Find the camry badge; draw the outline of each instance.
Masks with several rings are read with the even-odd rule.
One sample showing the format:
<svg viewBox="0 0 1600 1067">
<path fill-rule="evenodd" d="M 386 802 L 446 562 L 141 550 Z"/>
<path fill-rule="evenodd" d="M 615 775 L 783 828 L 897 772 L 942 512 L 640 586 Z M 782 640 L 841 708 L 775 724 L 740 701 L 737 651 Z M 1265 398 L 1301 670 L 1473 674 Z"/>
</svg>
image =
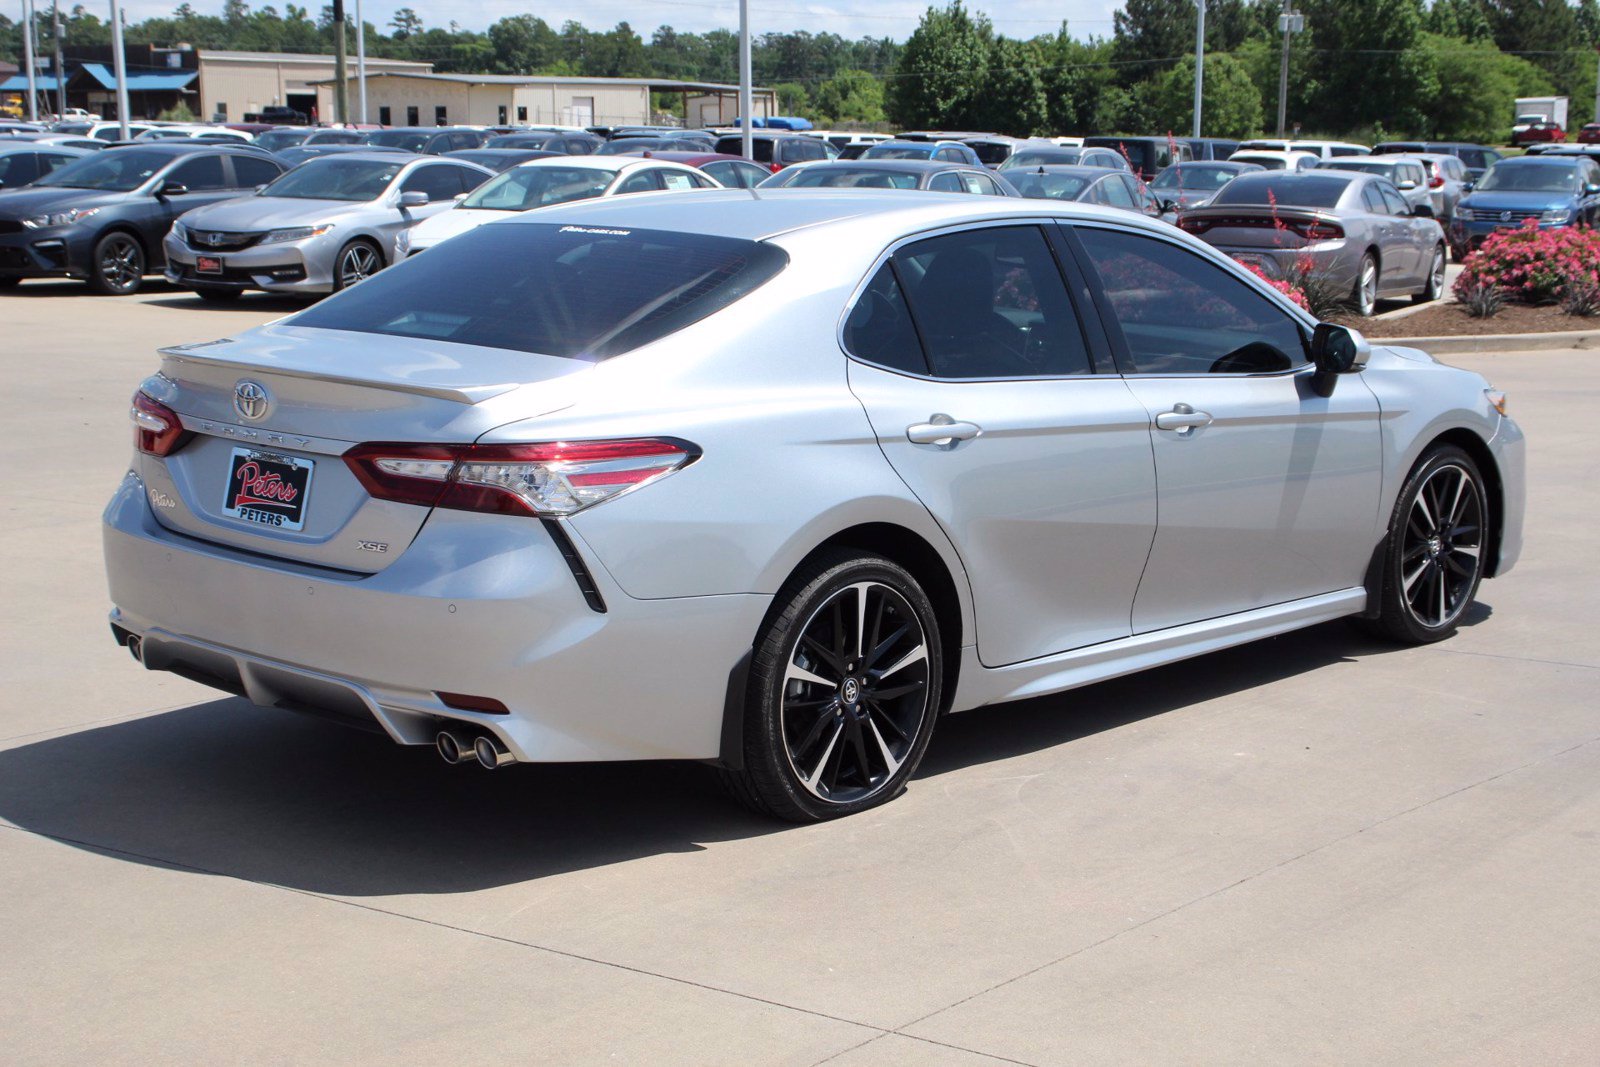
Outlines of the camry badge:
<svg viewBox="0 0 1600 1067">
<path fill-rule="evenodd" d="M 270 395 L 264 386 L 252 380 L 242 380 L 237 382 L 234 391 L 234 408 L 242 418 L 254 421 L 265 417 L 271 406 Z"/>
</svg>

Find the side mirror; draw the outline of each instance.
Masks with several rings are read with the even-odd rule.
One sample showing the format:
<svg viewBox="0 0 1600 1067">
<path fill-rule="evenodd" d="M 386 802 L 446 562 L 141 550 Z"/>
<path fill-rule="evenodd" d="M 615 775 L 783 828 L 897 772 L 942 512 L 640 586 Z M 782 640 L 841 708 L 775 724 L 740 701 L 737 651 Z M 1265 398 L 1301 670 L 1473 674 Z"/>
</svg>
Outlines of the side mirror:
<svg viewBox="0 0 1600 1067">
<path fill-rule="evenodd" d="M 1410 191 L 1417 188 L 1417 184 L 1415 181 L 1407 180 L 1403 180 L 1397 184 L 1397 188 L 1403 191 Z"/>
<path fill-rule="evenodd" d="M 1473 191 L 1476 183 L 1474 180 L 1468 180 L 1462 183 L 1462 190 L 1464 193 Z"/>
<path fill-rule="evenodd" d="M 466 193 L 459 193 L 454 196 L 453 200 L 458 203 L 466 198 L 470 194 Z"/>
<path fill-rule="evenodd" d="M 1178 210 L 1178 204 L 1175 200 L 1169 199 L 1164 199 L 1160 201 L 1160 206 L 1163 213 L 1174 212 Z"/>
<path fill-rule="evenodd" d="M 1584 191 L 1586 195 L 1593 195 L 1600 194 L 1600 184 L 1593 183 L 1589 183 L 1585 185 Z"/>
<path fill-rule="evenodd" d="M 1425 218 L 1434 218 L 1435 214 L 1430 205 L 1416 205 L 1412 212 L 1414 217 Z"/>
<path fill-rule="evenodd" d="M 1370 346 L 1357 330 L 1330 323 L 1319 323 L 1315 328 L 1311 344 L 1312 357 L 1316 370 L 1313 380 L 1313 386 L 1319 396 L 1328 397 L 1332 395 L 1337 378 L 1341 374 L 1358 372 L 1365 366 L 1370 356 Z"/>
<path fill-rule="evenodd" d="M 157 191 L 156 196 L 163 197 L 181 196 L 187 194 L 189 190 L 186 185 L 174 182 L 165 182 Z"/>
<path fill-rule="evenodd" d="M 400 206 L 404 208 L 426 206 L 430 201 L 428 195 L 421 191 L 406 191 L 401 193 Z"/>
</svg>

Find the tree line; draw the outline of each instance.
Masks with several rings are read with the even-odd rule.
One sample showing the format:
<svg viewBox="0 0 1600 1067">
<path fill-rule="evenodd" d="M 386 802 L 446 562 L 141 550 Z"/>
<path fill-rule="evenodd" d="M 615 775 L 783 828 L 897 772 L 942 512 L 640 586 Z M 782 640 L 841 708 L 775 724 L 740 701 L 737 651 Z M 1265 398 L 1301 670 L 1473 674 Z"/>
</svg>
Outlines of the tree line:
<svg viewBox="0 0 1600 1067">
<path fill-rule="evenodd" d="M 756 83 L 777 89 L 781 111 L 811 118 L 820 124 L 990 130 L 1018 135 L 1188 131 L 1192 104 L 1195 0 L 1123 0 L 1109 37 L 1076 38 L 1064 22 L 1056 32 L 1024 39 L 1000 35 L 987 16 L 955 1 L 929 8 L 907 41 L 798 32 L 763 33 L 752 42 Z M 1287 115 L 1306 132 L 1369 139 L 1392 135 L 1487 141 L 1505 138 L 1516 96 L 1558 93 L 1572 97 L 1573 124 L 1591 118 L 1600 30 L 1599 0 L 1293 0 L 1308 25 L 1291 43 Z M 570 21 L 556 28 L 534 14 L 505 17 L 482 31 L 426 24 L 413 8 L 402 7 L 383 25 L 362 26 L 369 56 L 428 61 L 439 71 L 657 78 L 736 83 L 737 35 L 729 29 L 690 34 L 662 25 L 645 38 L 626 21 L 601 32 Z M 1204 133 L 1243 137 L 1275 126 L 1281 42 L 1277 27 L 1282 0 L 1207 0 Z M 186 1 L 167 16 L 128 25 L 128 44 L 191 44 L 200 49 L 324 53 L 333 51 L 333 8 L 251 6 L 244 0 L 225 0 L 219 15 L 200 14 Z M 109 45 L 110 26 L 79 4 L 63 17 L 67 45 Z M 0 58 L 20 61 L 21 26 L 0 15 Z M 41 11 L 36 40 L 50 40 L 49 16 Z"/>
</svg>

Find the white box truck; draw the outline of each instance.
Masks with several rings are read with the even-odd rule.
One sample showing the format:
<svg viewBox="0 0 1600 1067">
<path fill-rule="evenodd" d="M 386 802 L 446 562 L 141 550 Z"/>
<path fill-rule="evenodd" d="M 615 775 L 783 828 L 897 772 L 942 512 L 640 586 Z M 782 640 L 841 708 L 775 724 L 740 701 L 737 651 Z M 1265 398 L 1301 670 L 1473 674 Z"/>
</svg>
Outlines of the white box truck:
<svg viewBox="0 0 1600 1067">
<path fill-rule="evenodd" d="M 1564 130 L 1567 128 L 1568 112 L 1568 98 L 1563 96 L 1516 98 L 1515 103 L 1515 122 L 1513 128 L 1514 133 L 1521 132 L 1536 122 L 1552 123 Z"/>
</svg>

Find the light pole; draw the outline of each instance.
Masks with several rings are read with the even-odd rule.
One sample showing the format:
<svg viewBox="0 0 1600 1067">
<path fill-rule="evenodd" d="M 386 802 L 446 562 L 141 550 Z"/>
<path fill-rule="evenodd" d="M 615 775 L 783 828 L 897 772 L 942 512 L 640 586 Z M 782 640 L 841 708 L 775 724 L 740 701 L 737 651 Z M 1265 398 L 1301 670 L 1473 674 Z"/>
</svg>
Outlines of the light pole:
<svg viewBox="0 0 1600 1067">
<path fill-rule="evenodd" d="M 1205 34 L 1206 0 L 1195 0 L 1197 11 L 1196 62 L 1193 113 L 1192 137 L 1197 138 L 1201 137 L 1203 89 L 1204 50 Z"/>
<path fill-rule="evenodd" d="M 56 113 L 58 120 L 64 119 L 66 110 L 65 85 L 65 74 L 62 48 L 63 34 L 59 10 L 59 0 L 55 0 L 53 7 L 52 18 L 54 45 L 53 71 L 57 81 L 57 108 Z"/>
<path fill-rule="evenodd" d="M 358 87 L 358 108 L 359 122 L 364 125 L 368 122 L 367 89 L 364 38 L 364 24 L 362 13 L 361 0 L 356 0 L 355 9 L 355 16 L 357 24 L 357 65 Z"/>
<path fill-rule="evenodd" d="M 343 0 L 332 0 L 332 13 L 335 32 L 335 89 L 334 96 L 335 122 L 340 125 L 348 124 L 347 73 L 347 29 L 345 19 Z"/>
<path fill-rule="evenodd" d="M 739 108 L 741 115 L 741 154 L 748 159 L 753 158 L 752 139 L 753 113 L 753 88 L 749 23 L 748 0 L 740 0 L 739 63 Z"/>
<path fill-rule="evenodd" d="M 27 88 L 27 114 L 30 122 L 38 121 L 37 104 L 36 65 L 34 53 L 34 14 L 31 0 L 23 0 L 23 41 Z"/>
<path fill-rule="evenodd" d="M 126 77 L 122 22 L 119 0 L 110 0 L 110 9 L 112 28 L 112 41 L 117 113 L 119 125 L 119 139 L 124 141 L 131 140 L 131 133 L 129 127 L 129 102 Z"/>
<path fill-rule="evenodd" d="M 1283 11 L 1279 19 L 1279 27 L 1282 34 L 1282 45 L 1280 69 L 1278 110 L 1277 117 L 1277 136 L 1283 136 L 1286 128 L 1286 102 L 1291 35 L 1304 31 L 1304 16 L 1292 12 L 1292 0 L 1283 0 Z"/>
</svg>

